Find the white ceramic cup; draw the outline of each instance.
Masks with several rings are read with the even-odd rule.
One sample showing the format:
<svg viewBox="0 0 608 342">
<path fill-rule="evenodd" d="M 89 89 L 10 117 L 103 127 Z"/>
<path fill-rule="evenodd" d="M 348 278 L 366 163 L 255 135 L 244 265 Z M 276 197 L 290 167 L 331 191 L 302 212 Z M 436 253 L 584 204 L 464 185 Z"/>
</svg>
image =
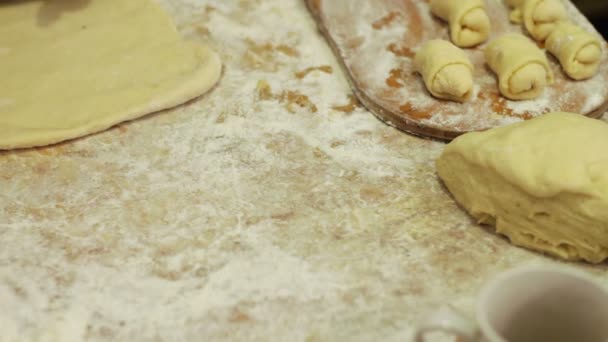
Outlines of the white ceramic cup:
<svg viewBox="0 0 608 342">
<path fill-rule="evenodd" d="M 459 341 L 474 342 L 480 341 L 499 342 L 608 342 L 608 291 L 584 273 L 568 268 L 542 267 L 526 267 L 505 272 L 490 282 L 481 292 L 477 306 L 475 323 L 453 309 L 445 307 L 424 318 L 415 335 L 415 341 L 420 342 L 425 341 L 425 334 L 432 332 L 444 332 L 458 337 Z"/>
</svg>

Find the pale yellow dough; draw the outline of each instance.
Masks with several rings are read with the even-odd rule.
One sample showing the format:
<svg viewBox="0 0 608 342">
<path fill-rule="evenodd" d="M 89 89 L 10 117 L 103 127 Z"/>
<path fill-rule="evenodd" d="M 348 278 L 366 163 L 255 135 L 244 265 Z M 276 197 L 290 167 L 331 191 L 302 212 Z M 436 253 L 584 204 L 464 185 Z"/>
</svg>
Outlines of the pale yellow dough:
<svg viewBox="0 0 608 342">
<path fill-rule="evenodd" d="M 564 22 L 559 24 L 546 40 L 546 49 L 558 59 L 567 75 L 576 80 L 581 80 L 590 78 L 597 74 L 602 58 L 603 52 L 601 42 L 599 38 L 580 27 L 567 22 Z"/>
<path fill-rule="evenodd" d="M 430 93 L 434 96 L 438 98 L 461 102 L 468 100 L 471 96 L 473 88 L 473 78 L 472 76 L 473 66 L 466 54 L 459 48 L 447 41 L 443 40 L 430 40 L 423 45 L 416 55 L 414 61 L 415 70 L 422 75 L 425 85 Z"/>
<path fill-rule="evenodd" d="M 506 235 L 516 245 L 547 253 L 568 260 L 584 260 L 594 263 L 600 263 L 608 258 L 608 155 L 608 124 L 576 114 L 564 113 L 552 113 L 529 121 L 484 132 L 466 134 L 449 144 L 437 162 L 438 174 L 459 203 L 481 223 L 495 225 L 498 233 Z"/>
<path fill-rule="evenodd" d="M 510 21 L 518 24 L 522 22 L 521 7 L 521 6 L 525 0 L 505 0 L 506 3 L 512 10 L 510 14 Z"/>
<path fill-rule="evenodd" d="M 489 36 L 491 26 L 489 18 L 486 12 L 485 3 L 483 0 L 430 0 L 430 5 L 432 13 L 442 19 L 449 23 L 451 39 L 454 44 L 460 47 L 470 47 L 475 46 L 487 40 Z"/>
<path fill-rule="evenodd" d="M 550 68 L 545 54 L 536 44 L 526 37 L 520 34 L 509 33 L 491 42 L 485 49 L 485 54 L 486 62 L 497 75 L 499 84 L 499 89 L 502 95 L 512 100 L 527 100 L 539 97 L 543 92 L 546 86 L 552 84 L 554 80 L 553 73 Z"/>
<path fill-rule="evenodd" d="M 0 5 L 0 149 L 8 149 L 47 145 L 105 130 L 121 122 L 134 119 L 149 113 L 175 106 L 205 93 L 217 82 L 221 73 L 221 64 L 217 55 L 208 48 L 183 41 L 167 14 L 153 2 L 148 0 L 110 0 L 94 1 L 50 0 L 46 1 L 10 1 Z"/>
<path fill-rule="evenodd" d="M 524 26 L 529 34 L 536 40 L 543 43 L 545 40 L 560 22 L 567 21 L 568 17 L 567 12 L 562 0 L 525 0 L 521 6 L 521 13 L 523 20 Z"/>
</svg>

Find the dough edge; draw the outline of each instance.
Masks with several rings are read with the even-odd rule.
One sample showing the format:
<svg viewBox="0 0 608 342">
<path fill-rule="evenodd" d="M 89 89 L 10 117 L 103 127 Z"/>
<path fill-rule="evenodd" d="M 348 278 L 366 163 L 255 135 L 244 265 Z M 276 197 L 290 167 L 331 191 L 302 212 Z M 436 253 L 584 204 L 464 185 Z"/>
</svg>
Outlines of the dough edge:
<svg viewBox="0 0 608 342">
<path fill-rule="evenodd" d="M 121 123 L 135 120 L 151 114 L 178 106 L 205 94 L 216 85 L 222 75 L 222 64 L 218 54 L 206 46 L 189 43 L 194 45 L 195 52 L 199 55 L 201 62 L 196 70 L 191 72 L 180 86 L 165 94 L 161 100 L 151 101 L 138 107 L 131 108 L 126 112 L 116 112 L 101 119 L 89 122 L 85 125 L 67 129 L 45 131 L 45 135 L 35 134 L 21 135 L 16 139 L 0 143 L 0 150 L 23 149 L 51 145 L 99 133 L 109 129 Z"/>
</svg>

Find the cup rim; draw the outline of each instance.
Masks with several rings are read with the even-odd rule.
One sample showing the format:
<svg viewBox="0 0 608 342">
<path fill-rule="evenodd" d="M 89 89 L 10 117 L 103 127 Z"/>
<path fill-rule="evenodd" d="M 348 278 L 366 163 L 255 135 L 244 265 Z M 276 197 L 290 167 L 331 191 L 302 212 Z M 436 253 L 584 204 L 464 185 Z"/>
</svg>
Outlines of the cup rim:
<svg viewBox="0 0 608 342">
<path fill-rule="evenodd" d="M 548 272 L 561 274 L 579 279 L 598 289 L 608 297 L 608 289 L 587 273 L 578 269 L 568 266 L 546 265 L 530 265 L 514 268 L 506 271 L 493 278 L 485 285 L 480 293 L 477 303 L 476 317 L 482 334 L 486 336 L 491 341 L 509 342 L 497 332 L 490 322 L 489 318 L 486 311 L 488 301 L 493 293 L 500 285 L 504 281 L 513 277 L 528 273 Z"/>
</svg>

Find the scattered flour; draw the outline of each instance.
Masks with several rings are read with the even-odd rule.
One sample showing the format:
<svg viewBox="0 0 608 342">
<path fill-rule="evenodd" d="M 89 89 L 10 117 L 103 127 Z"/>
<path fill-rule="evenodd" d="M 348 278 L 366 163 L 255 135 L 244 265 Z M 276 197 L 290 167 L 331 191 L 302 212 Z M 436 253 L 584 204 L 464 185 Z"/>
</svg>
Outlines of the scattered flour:
<svg viewBox="0 0 608 342">
<path fill-rule="evenodd" d="M 94 136 L 45 149 L 0 153 L 0 341 L 269 341 L 406 341 L 421 311 L 451 300 L 472 312 L 475 292 L 484 278 L 513 265 L 524 264 L 535 257 L 476 227 L 454 204 L 436 179 L 433 163 L 444 144 L 410 137 L 381 123 L 359 105 L 347 111 L 335 109 L 349 104 L 350 90 L 338 64 L 300 0 L 231 1 L 221 0 L 164 0 L 160 3 L 176 20 L 180 31 L 190 39 L 209 44 L 221 54 L 225 70 L 218 87 L 201 99 Z M 300 95 L 315 106 L 287 106 L 284 92 Z M 299 79 L 293 74 L 319 65 L 332 67 L 332 73 L 314 71 Z M 272 97 L 261 99 L 257 87 L 267 81 Z M 397 24 L 381 34 L 407 34 Z M 382 58 L 382 70 L 396 65 Z"/>
</svg>

